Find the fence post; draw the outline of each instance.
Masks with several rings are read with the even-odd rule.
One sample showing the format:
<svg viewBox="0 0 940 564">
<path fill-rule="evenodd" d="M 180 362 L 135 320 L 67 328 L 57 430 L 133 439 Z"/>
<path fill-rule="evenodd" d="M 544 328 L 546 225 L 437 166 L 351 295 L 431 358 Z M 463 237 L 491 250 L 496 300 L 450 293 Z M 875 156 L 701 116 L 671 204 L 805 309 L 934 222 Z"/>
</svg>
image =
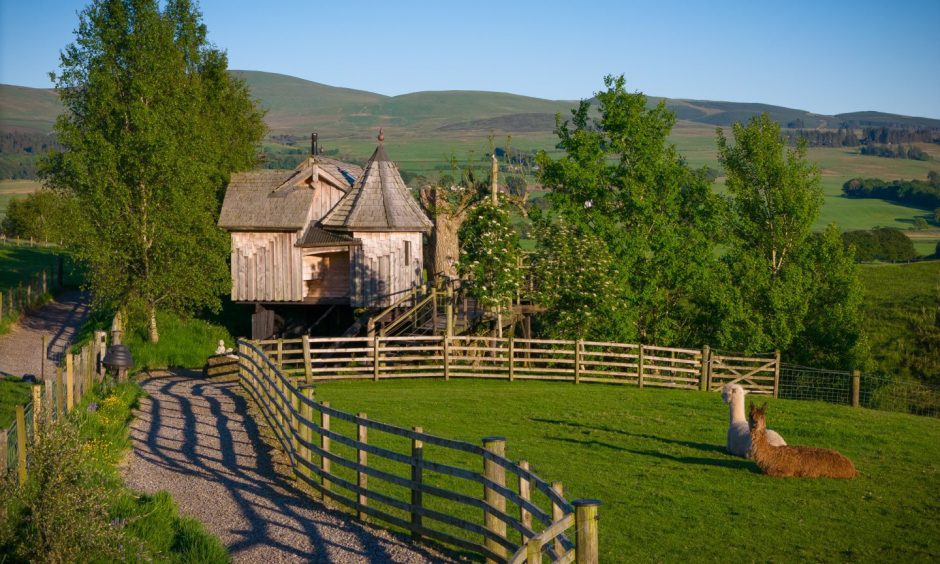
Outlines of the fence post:
<svg viewBox="0 0 940 564">
<path fill-rule="evenodd" d="M 416 438 L 412 438 L 412 450 L 411 479 L 414 484 L 411 490 L 411 522 L 414 527 L 422 527 L 422 514 L 417 510 L 423 508 L 423 496 L 420 487 L 423 483 L 423 441 Z M 411 533 L 412 539 L 419 542 L 423 536 L 414 528 Z M 414 433 L 423 433 L 422 427 L 413 427 Z"/>
<path fill-rule="evenodd" d="M 378 382 L 379 378 L 379 372 L 380 364 L 379 360 L 380 352 L 380 338 L 378 335 L 373 338 L 373 380 Z"/>
<path fill-rule="evenodd" d="M 313 421 L 313 407 L 305 402 L 301 402 L 301 416 L 306 422 L 302 423 L 301 432 L 301 437 L 308 443 L 312 443 L 312 439 L 313 431 L 311 425 Z M 302 394 L 311 402 L 315 401 L 314 398 L 315 388 L 309 387 L 302 390 Z M 308 447 L 304 446 L 302 450 L 304 461 L 312 464 L 312 450 Z M 303 464 L 302 471 L 306 476 L 311 477 L 313 473 L 311 469 Z"/>
<path fill-rule="evenodd" d="M 321 450 L 325 453 L 321 457 L 321 472 L 322 470 L 321 483 L 322 487 L 326 490 L 330 490 L 330 483 L 326 476 L 330 473 L 331 461 L 327 455 L 330 450 L 330 439 L 327 433 L 330 429 L 330 416 L 326 411 L 322 411 L 320 426 L 322 431 L 321 438 Z M 330 402 L 322 402 L 323 408 L 330 408 Z"/>
<path fill-rule="evenodd" d="M 556 522 L 563 518 L 564 512 L 560 505 L 556 504 L 553 500 L 552 505 L 552 521 Z M 563 483 L 559 481 L 551 483 L 551 489 L 556 492 L 560 496 L 564 496 L 564 490 Z M 556 537 L 554 540 L 554 550 L 556 554 L 560 554 L 563 552 L 564 548 L 560 540 Z"/>
<path fill-rule="evenodd" d="M 454 332 L 454 326 L 453 319 L 454 309 L 453 305 L 454 297 L 453 288 L 449 285 L 446 292 L 445 313 L 445 335 L 448 337 L 453 336 Z"/>
<path fill-rule="evenodd" d="M 581 358 L 582 340 L 578 339 L 576 342 L 575 353 L 575 357 L 574 376 L 575 384 L 580 384 L 581 372 Z"/>
<path fill-rule="evenodd" d="M 860 407 L 860 370 L 854 370 L 852 374 L 851 389 L 851 407 Z"/>
<path fill-rule="evenodd" d="M 278 338 L 276 344 L 276 363 L 278 367 L 283 369 L 282 354 L 283 356 L 283 339 Z"/>
<path fill-rule="evenodd" d="M 773 397 L 776 398 L 779 396 L 779 381 L 780 371 L 781 355 L 780 350 L 776 350 L 775 353 L 774 379 L 773 390 Z"/>
<path fill-rule="evenodd" d="M 97 330 L 95 333 L 96 353 L 95 358 L 95 371 L 99 381 L 104 377 L 105 371 L 103 360 L 106 353 L 106 339 L 107 333 L 102 330 Z"/>
<path fill-rule="evenodd" d="M 638 384 L 640 388 L 644 388 L 644 355 L 643 344 L 638 344 Z"/>
<path fill-rule="evenodd" d="M 366 521 L 368 517 L 363 508 L 368 505 L 368 498 L 364 491 L 368 485 L 368 476 L 361 468 L 368 466 L 368 455 L 367 451 L 361 448 L 357 448 L 357 461 L 360 466 L 357 470 L 357 484 L 359 488 L 357 496 L 357 510 L 359 520 Z M 368 428 L 360 422 L 357 422 L 357 440 L 363 444 L 368 444 Z M 367 419 L 367 413 L 357 413 L 359 419 Z"/>
<path fill-rule="evenodd" d="M 300 423 L 301 409 L 300 391 L 298 388 L 298 393 L 293 393 L 288 386 L 286 390 L 290 395 L 290 403 L 292 408 L 291 419 L 291 442 L 294 453 L 294 457 L 295 473 L 303 466 L 296 461 L 301 457 L 301 445 L 300 441 L 301 429 Z"/>
<path fill-rule="evenodd" d="M 510 334 L 508 345 L 508 374 L 510 382 L 514 381 L 514 336 Z"/>
<path fill-rule="evenodd" d="M 699 383 L 701 391 L 708 391 L 708 373 L 710 353 L 710 348 L 707 344 L 702 347 L 702 352 L 700 368 L 700 381 Z"/>
<path fill-rule="evenodd" d="M 438 332 L 437 319 L 438 321 L 438 292 L 436 287 L 432 287 L 431 292 L 432 316 L 431 315 L 432 323 L 432 336 L 437 336 Z"/>
<path fill-rule="evenodd" d="M 5 476 L 8 469 L 8 433 L 7 429 L 0 429 L 0 476 Z"/>
<path fill-rule="evenodd" d="M 576 539 L 576 550 L 575 563 L 580 564 L 597 564 L 599 560 L 598 531 L 598 509 L 600 501 L 593 499 L 579 499 L 571 502 L 575 509 Z"/>
<path fill-rule="evenodd" d="M 505 468 L 484 456 L 484 477 L 497 485 L 505 486 Z M 501 537 L 506 537 L 506 523 L 496 516 L 488 511 L 484 510 L 484 524 L 487 530 Z M 506 442 L 504 437 L 488 437 L 483 439 L 483 447 L 492 454 L 501 457 L 505 455 Z M 505 511 L 505 499 L 501 494 L 485 485 L 484 490 L 484 500 L 488 506 L 500 511 Z M 487 537 L 484 543 L 486 547 L 498 555 L 505 557 L 507 552 L 504 546 Z M 491 559 L 487 558 L 487 562 L 493 562 Z"/>
<path fill-rule="evenodd" d="M 450 344 L 451 336 L 446 332 L 443 338 L 444 373 L 444 377 L 445 381 L 448 381 L 450 376 Z"/>
<path fill-rule="evenodd" d="M 42 281 L 41 279 L 42 292 L 43 294 L 47 293 L 47 273 L 45 269 L 42 272 Z"/>
<path fill-rule="evenodd" d="M 524 500 L 530 501 L 531 497 L 531 489 L 529 480 L 521 474 L 519 478 L 518 488 L 520 497 Z M 532 525 L 532 516 L 530 512 L 520 505 L 520 521 L 523 526 L 531 529 Z M 529 469 L 529 464 L 527 460 L 522 460 L 518 462 L 521 469 L 528 471 Z M 522 541 L 526 542 L 529 538 L 524 534 L 522 534 Z"/>
<path fill-rule="evenodd" d="M 47 343 L 47 337 L 44 332 L 41 337 L 41 347 L 40 362 L 41 372 L 40 376 L 42 381 L 46 380 L 45 379 L 45 371 Z"/>
<path fill-rule="evenodd" d="M 73 365 L 74 361 L 73 356 L 70 352 L 66 352 L 66 411 L 70 413 L 73 408 L 75 399 L 74 394 L 74 380 Z"/>
<path fill-rule="evenodd" d="M 61 366 L 56 366 L 56 389 L 55 393 L 56 399 L 56 412 L 55 421 L 61 421 L 65 408 L 63 373 Z"/>
<path fill-rule="evenodd" d="M 42 386 L 37 384 L 32 386 L 32 400 L 33 408 L 32 412 L 33 418 L 33 438 L 34 444 L 38 444 L 40 439 L 38 432 L 41 426 L 42 418 Z"/>
<path fill-rule="evenodd" d="M 17 461 L 19 484 L 24 485 L 27 477 L 26 456 L 26 431 L 25 410 L 23 405 L 17 405 L 15 408 L 15 413 L 17 428 Z"/>
<path fill-rule="evenodd" d="M 303 348 L 304 370 L 306 382 L 309 384 L 312 383 L 312 372 L 311 357 L 310 340 L 308 335 L 304 335 L 302 338 Z M 279 343 L 278 355 L 279 359 L 278 361 L 280 364 L 280 341 Z"/>
</svg>

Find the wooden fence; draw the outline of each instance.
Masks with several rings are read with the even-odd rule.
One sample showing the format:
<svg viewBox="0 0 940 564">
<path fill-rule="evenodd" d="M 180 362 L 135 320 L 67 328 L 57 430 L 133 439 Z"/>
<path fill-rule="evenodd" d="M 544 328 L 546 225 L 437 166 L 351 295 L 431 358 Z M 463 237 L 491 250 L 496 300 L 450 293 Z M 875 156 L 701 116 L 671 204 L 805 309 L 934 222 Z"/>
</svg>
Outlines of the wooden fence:
<svg viewBox="0 0 940 564">
<path fill-rule="evenodd" d="M 50 269 L 42 270 L 31 275 L 27 282 L 6 288 L 0 288 L 0 321 L 24 313 L 41 304 L 43 297 L 61 287 L 62 283 L 61 270 L 60 266 L 58 274 Z"/>
<path fill-rule="evenodd" d="M 413 339 L 399 338 L 386 340 L 359 339 L 303 340 L 331 346 L 332 362 L 319 364 L 321 350 L 311 356 L 309 347 L 287 350 L 285 341 L 274 342 L 270 352 L 253 342 L 239 340 L 236 359 L 240 382 L 255 401 L 289 459 L 296 478 L 327 500 L 347 507 L 364 521 L 377 520 L 409 532 L 416 540 L 429 539 L 485 556 L 488 562 L 541 563 L 544 556 L 555 562 L 597 563 L 597 500 L 566 501 L 561 483 L 548 483 L 531 471 L 526 461 L 512 462 L 506 455 L 506 441 L 498 436 L 482 439 L 482 446 L 427 434 L 419 427 L 408 429 L 369 419 L 365 413 L 351 414 L 314 399 L 314 389 L 282 371 L 282 364 L 305 365 L 307 372 L 328 370 L 341 377 L 383 377 L 428 374 L 447 366 L 447 354 L 466 355 L 469 351 L 451 351 L 440 338 Z M 574 543 L 567 534 L 573 527 L 578 532 Z M 429 363 L 426 368 L 411 369 L 409 364 Z M 382 361 L 367 367 L 373 354 Z M 215 358 L 210 364 L 223 371 Z"/>
<path fill-rule="evenodd" d="M 589 382 L 716 391 L 727 383 L 738 383 L 753 393 L 776 395 L 779 387 L 779 354 L 768 357 L 750 357 L 715 354 L 706 346 L 701 350 L 608 342 L 460 336 L 377 337 L 311 338 L 259 341 L 259 346 L 289 376 L 302 378 L 307 382 L 348 379 L 371 379 L 439 377 L 448 378 L 487 378 L 515 380 L 554 380 L 578 383 Z"/>
<path fill-rule="evenodd" d="M 82 347 L 79 353 L 66 353 L 61 365 L 57 367 L 54 375 L 49 374 L 42 384 L 33 385 L 30 403 L 15 407 L 15 419 L 9 428 L 0 429 L 0 477 L 15 469 L 21 484 L 25 482 L 28 474 L 28 450 L 41 436 L 40 429 L 60 421 L 77 406 L 83 397 L 92 390 L 94 384 L 101 381 L 104 373 L 101 363 L 105 352 L 105 334 L 99 330 L 92 342 Z"/>
</svg>

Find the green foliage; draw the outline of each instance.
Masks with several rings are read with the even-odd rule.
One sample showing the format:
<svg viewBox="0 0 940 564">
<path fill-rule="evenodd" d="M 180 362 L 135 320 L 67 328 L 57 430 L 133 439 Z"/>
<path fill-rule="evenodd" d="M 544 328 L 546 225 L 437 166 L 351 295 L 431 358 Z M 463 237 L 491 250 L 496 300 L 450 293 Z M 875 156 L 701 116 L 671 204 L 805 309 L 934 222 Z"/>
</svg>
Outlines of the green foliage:
<svg viewBox="0 0 940 564">
<path fill-rule="evenodd" d="M 0 502 L 4 510 L 0 523 L 0 551 L 14 561 L 73 562 L 104 561 L 227 562 L 229 558 L 219 540 L 207 534 L 198 522 L 180 517 L 168 494 L 139 495 L 123 487 L 117 468 L 129 445 L 128 426 L 142 391 L 136 384 L 107 381 L 86 398 L 62 423 L 42 430 L 40 443 L 29 450 L 29 471 L 26 486 L 18 486 L 14 473 L 0 480 Z"/>
<path fill-rule="evenodd" d="M 650 110 L 645 96 L 626 92 L 623 77 L 605 77 L 606 91 L 597 94 L 599 119 L 590 118 L 591 104 L 583 100 L 569 122 L 558 119 L 559 146 L 566 154 L 556 161 L 543 152 L 538 157 L 541 184 L 553 190 L 549 196 L 555 213 L 580 234 L 593 233 L 595 242 L 604 247 L 582 259 L 588 261 L 597 256 L 609 255 L 619 271 L 612 287 L 605 289 L 614 301 L 633 313 L 613 318 L 608 333 L 630 341 L 656 342 L 663 345 L 701 341 L 694 319 L 698 315 L 695 303 L 705 294 L 708 271 L 714 261 L 714 236 L 719 207 L 703 172 L 690 169 L 667 140 L 676 117 L 661 103 Z M 572 296 L 579 292 L 574 289 L 563 291 Z"/>
<path fill-rule="evenodd" d="M 729 214 L 727 224 L 731 235 L 726 254 L 721 258 L 726 270 L 727 293 L 718 300 L 720 315 L 718 347 L 750 351 L 784 350 L 788 358 L 830 367 L 852 368 L 862 361 L 864 346 L 860 341 L 860 291 L 851 254 L 846 252 L 836 227 L 831 226 L 821 235 L 810 235 L 822 204 L 822 195 L 817 168 L 806 162 L 805 141 L 793 149 L 787 149 L 778 124 L 763 115 L 753 118 L 746 126 L 737 124 L 733 127 L 734 145 L 718 130 L 719 159 L 725 171 Z"/>
<path fill-rule="evenodd" d="M 262 115 L 250 97 L 244 83 L 228 75 L 225 53 L 209 45 L 199 11 L 187 0 L 169 0 L 161 11 L 157 0 L 98 0 L 81 12 L 75 41 L 61 53 L 61 72 L 53 78 L 66 111 L 56 122 L 57 137 L 65 151 L 52 153 L 43 163 L 41 173 L 50 186 L 74 197 L 83 212 L 76 216 L 73 238 L 78 258 L 89 265 L 89 280 L 96 306 L 116 307 L 128 302 L 140 302 L 153 312 L 157 306 L 180 311 L 219 307 L 219 296 L 227 290 L 228 237 L 214 223 L 229 173 L 253 166 L 263 129 Z M 158 337 L 154 326 L 150 338 Z"/>
<path fill-rule="evenodd" d="M 225 328 L 201 319 L 178 315 L 172 312 L 162 310 L 157 312 L 157 320 L 161 327 L 161 340 L 157 343 L 150 343 L 147 338 L 147 318 L 140 312 L 131 316 L 125 341 L 130 348 L 135 362 L 135 370 L 142 370 L 174 367 L 201 368 L 205 363 L 207 358 L 214 353 L 219 340 L 224 340 L 227 347 L 234 347 L 235 340 Z"/>
<path fill-rule="evenodd" d="M 520 263 L 521 254 L 518 235 L 511 223 L 509 212 L 505 205 L 495 207 L 490 201 L 485 201 L 473 208 L 460 228 L 459 237 L 461 248 L 457 267 L 460 274 L 469 278 L 469 292 L 484 308 L 495 309 L 507 307 L 522 285 L 522 274 Z"/>
<path fill-rule="evenodd" d="M 56 242 L 68 240 L 69 227 L 78 210 L 72 199 L 49 190 L 40 190 L 21 199 L 10 201 L 6 211 L 6 215 L 0 223 L 0 231 L 9 237 Z"/>
<path fill-rule="evenodd" d="M 935 171 L 929 171 L 927 180 L 895 180 L 890 182 L 875 178 L 853 178 L 845 182 L 842 187 L 842 193 L 849 198 L 877 198 L 926 209 L 935 209 L 940 203 L 940 175 Z"/>
<path fill-rule="evenodd" d="M 877 228 L 870 230 L 863 230 L 846 232 L 841 236 L 846 247 L 854 246 L 856 261 L 867 262 L 879 260 L 886 261 L 904 261 L 913 259 L 918 256 L 911 239 L 899 230 L 891 228 Z"/>
<path fill-rule="evenodd" d="M 332 382 L 318 385 L 317 397 L 344 411 L 366 411 L 372 419 L 391 422 L 409 428 L 418 424 L 433 435 L 457 438 L 477 444 L 482 436 L 506 436 L 510 459 L 525 459 L 542 479 L 563 481 L 567 499 L 600 498 L 600 562 L 807 561 L 931 561 L 940 553 L 940 520 L 934 519 L 938 471 L 936 444 L 940 443 L 940 426 L 935 419 L 813 402 L 769 399 L 768 423 L 790 443 L 838 449 L 851 458 L 862 474 L 854 480 L 773 479 L 759 473 L 753 462 L 724 453 L 728 411 L 718 394 L 621 386 L 451 379 L 368 382 Z M 383 444 L 383 434 L 369 435 L 370 444 Z M 400 438 L 386 441 L 390 448 L 401 448 Z M 467 508 L 467 517 L 479 519 L 479 510 Z M 435 462 L 445 455 L 439 448 Z"/>
<path fill-rule="evenodd" d="M 605 243 L 593 234 L 561 220 L 555 223 L 542 219 L 536 223 L 537 248 L 532 261 L 537 295 L 536 302 L 547 309 L 540 317 L 542 328 L 540 333 L 553 338 L 577 338 L 618 339 L 616 330 L 630 323 L 629 317 L 633 312 L 626 310 L 617 298 L 617 293 L 611 290 L 617 287 L 619 270 Z"/>
</svg>

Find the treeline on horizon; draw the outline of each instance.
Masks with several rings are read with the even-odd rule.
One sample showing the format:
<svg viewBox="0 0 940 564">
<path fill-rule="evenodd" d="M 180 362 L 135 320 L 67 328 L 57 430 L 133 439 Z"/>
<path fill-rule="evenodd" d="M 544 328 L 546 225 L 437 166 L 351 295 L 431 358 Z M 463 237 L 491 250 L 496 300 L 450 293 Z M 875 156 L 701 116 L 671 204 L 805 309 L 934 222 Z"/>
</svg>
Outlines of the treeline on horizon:
<svg viewBox="0 0 940 564">
<path fill-rule="evenodd" d="M 786 133 L 788 143 L 795 146 L 800 140 L 805 140 L 809 147 L 845 147 L 898 145 L 916 143 L 940 143 L 940 130 L 923 128 L 919 129 L 903 128 L 873 127 L 862 128 L 860 136 L 855 128 L 843 127 L 836 130 L 823 130 L 794 128 Z"/>
<path fill-rule="evenodd" d="M 59 150 L 61 148 L 53 134 L 19 132 L 15 131 L 0 132 L 0 179 L 37 179 L 36 157 L 53 149 Z"/>
<path fill-rule="evenodd" d="M 936 171 L 930 171 L 926 180 L 901 180 L 887 181 L 875 178 L 853 178 L 844 183 L 842 189 L 844 196 L 851 198 L 876 198 L 924 209 L 935 210 L 940 207 L 940 174 Z"/>
</svg>

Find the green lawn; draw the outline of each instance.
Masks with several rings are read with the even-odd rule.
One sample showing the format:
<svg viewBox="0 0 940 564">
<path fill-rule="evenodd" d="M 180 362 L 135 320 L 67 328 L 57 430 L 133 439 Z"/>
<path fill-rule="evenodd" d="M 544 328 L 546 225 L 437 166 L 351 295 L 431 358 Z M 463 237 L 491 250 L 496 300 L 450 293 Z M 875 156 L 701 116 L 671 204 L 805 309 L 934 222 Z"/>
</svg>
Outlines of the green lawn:
<svg viewBox="0 0 940 564">
<path fill-rule="evenodd" d="M 791 443 L 836 448 L 852 459 L 862 475 L 853 481 L 776 479 L 760 474 L 753 463 L 724 453 L 727 409 L 715 393 L 537 382 L 406 380 L 384 382 L 347 382 L 318 384 L 317 397 L 343 410 L 368 412 L 368 417 L 405 426 L 422 425 L 427 433 L 478 443 L 483 436 L 505 436 L 510 459 L 528 459 L 538 476 L 564 482 L 567 498 L 599 497 L 601 562 L 660 561 L 935 561 L 940 555 L 940 452 L 940 420 L 811 402 L 770 400 L 767 422 Z"/>
<path fill-rule="evenodd" d="M 909 264 L 875 264 L 859 266 L 859 274 L 865 293 L 865 298 L 862 308 L 864 315 L 863 329 L 868 340 L 876 370 L 891 375 L 909 375 L 908 358 L 913 354 L 940 354 L 940 351 L 916 351 L 914 328 L 940 304 L 940 261 L 935 260 Z"/>
<path fill-rule="evenodd" d="M 15 419 L 15 407 L 18 405 L 25 405 L 31 401 L 31 384 L 22 382 L 19 378 L 0 378 L 0 428 L 4 429 L 9 427 Z"/>
</svg>

